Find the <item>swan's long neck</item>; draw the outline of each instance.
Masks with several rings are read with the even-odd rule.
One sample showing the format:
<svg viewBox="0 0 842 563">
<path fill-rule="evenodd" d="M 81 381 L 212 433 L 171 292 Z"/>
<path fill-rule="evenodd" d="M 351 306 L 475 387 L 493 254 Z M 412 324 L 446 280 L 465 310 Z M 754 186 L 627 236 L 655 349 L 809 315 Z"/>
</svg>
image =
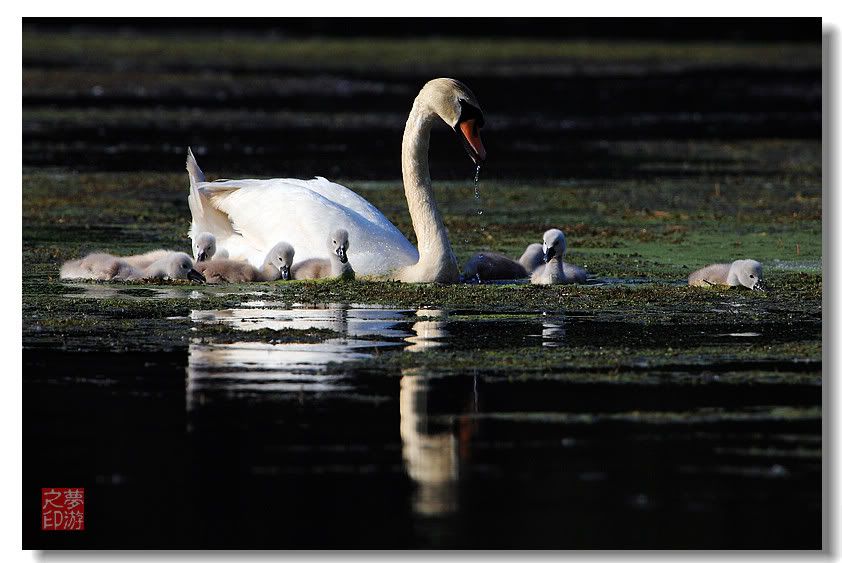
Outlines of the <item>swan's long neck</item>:
<svg viewBox="0 0 842 563">
<path fill-rule="evenodd" d="M 416 98 L 405 128 L 402 144 L 402 170 L 405 194 L 418 245 L 419 261 L 416 265 L 408 267 L 399 276 L 406 281 L 416 281 L 429 282 L 433 281 L 446 282 L 458 280 L 458 268 L 441 214 L 434 198 L 429 171 L 428 154 L 431 126 L 440 117 L 422 103 L 420 98 Z"/>
</svg>

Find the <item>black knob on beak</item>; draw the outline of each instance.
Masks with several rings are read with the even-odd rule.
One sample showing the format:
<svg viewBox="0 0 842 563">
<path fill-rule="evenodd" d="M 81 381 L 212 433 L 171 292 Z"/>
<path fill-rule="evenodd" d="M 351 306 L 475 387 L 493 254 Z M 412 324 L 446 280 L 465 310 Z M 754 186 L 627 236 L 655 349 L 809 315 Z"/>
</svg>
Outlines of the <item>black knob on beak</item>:
<svg viewBox="0 0 842 563">
<path fill-rule="evenodd" d="M 544 252 L 544 262 L 547 263 L 555 256 L 555 249 L 552 247 L 548 247 Z"/>
</svg>

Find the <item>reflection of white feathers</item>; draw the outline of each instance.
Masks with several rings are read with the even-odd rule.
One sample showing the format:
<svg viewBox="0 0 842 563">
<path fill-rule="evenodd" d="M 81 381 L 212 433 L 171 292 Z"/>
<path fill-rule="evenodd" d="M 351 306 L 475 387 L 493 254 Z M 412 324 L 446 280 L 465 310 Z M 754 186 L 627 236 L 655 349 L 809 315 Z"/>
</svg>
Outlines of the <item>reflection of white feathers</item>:
<svg viewBox="0 0 842 563">
<path fill-rule="evenodd" d="M 411 343 L 405 350 L 416 352 L 438 347 L 444 344 L 441 340 L 447 336 L 445 314 L 443 310 L 427 309 L 422 309 L 417 311 L 416 316 L 423 319 L 413 323 L 412 330 L 416 335 L 405 338 L 406 342 Z"/>
<path fill-rule="evenodd" d="M 209 343 L 194 341 L 189 345 L 187 398 L 189 410 L 200 404 L 210 394 L 221 392 L 227 394 L 333 392 L 347 392 L 354 388 L 348 376 L 323 373 L 329 363 L 338 363 L 372 357 L 373 349 L 399 345 L 394 342 L 378 340 L 374 338 L 358 339 L 353 336 L 384 337 L 402 337 L 407 334 L 400 327 L 405 311 L 361 308 L 349 309 L 343 305 L 334 305 L 321 308 L 264 309 L 261 302 L 254 302 L 255 308 L 219 310 L 192 310 L 190 318 L 196 324 L 224 324 L 236 330 L 249 331 L 269 328 L 273 330 L 296 329 L 300 330 L 329 329 L 339 333 L 340 337 L 314 343 L 277 343 L 257 342 Z"/>
<path fill-rule="evenodd" d="M 401 379 L 400 398 L 400 433 L 402 441 L 402 453 L 408 475 L 419 485 L 414 504 L 416 511 L 422 514 L 433 515 L 450 513 L 456 509 L 456 485 L 459 475 L 458 441 L 452 432 L 428 433 L 426 427 L 427 412 L 426 407 L 427 385 L 423 378 L 412 374 L 407 370 Z"/>
</svg>

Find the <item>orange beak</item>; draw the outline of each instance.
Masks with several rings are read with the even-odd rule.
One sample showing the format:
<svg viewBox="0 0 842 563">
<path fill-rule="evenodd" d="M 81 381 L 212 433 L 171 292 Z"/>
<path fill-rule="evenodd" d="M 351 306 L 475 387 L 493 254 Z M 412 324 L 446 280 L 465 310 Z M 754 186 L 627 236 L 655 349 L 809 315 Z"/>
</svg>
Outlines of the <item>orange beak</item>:
<svg viewBox="0 0 842 563">
<path fill-rule="evenodd" d="M 486 160 L 486 151 L 481 140 L 478 126 L 475 119 L 468 119 L 458 124 L 470 156 L 474 161 L 476 165 Z"/>
</svg>

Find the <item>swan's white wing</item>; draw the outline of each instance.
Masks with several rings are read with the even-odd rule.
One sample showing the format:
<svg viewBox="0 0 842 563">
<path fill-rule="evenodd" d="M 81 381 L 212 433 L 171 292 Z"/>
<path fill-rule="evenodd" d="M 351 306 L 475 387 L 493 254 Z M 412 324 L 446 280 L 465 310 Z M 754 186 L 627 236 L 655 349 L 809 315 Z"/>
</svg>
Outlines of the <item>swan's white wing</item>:
<svg viewBox="0 0 842 563">
<path fill-rule="evenodd" d="M 356 212 L 369 221 L 385 229 L 393 229 L 400 234 L 390 221 L 374 206 L 358 194 L 347 187 L 331 182 L 320 175 L 311 180 L 285 179 L 279 181 L 293 184 L 310 190 L 341 206 L 346 207 Z"/>
<path fill-rule="evenodd" d="M 218 239 L 231 237 L 234 233 L 231 228 L 229 220 L 221 213 L 206 203 L 199 190 L 198 185 L 205 182 L 205 177 L 193 154 L 192 149 L 188 147 L 188 153 L 186 165 L 190 182 L 190 191 L 188 197 L 188 204 L 191 212 L 192 220 L 188 236 L 193 240 L 202 233 L 206 232 L 213 233 Z"/>
<path fill-rule="evenodd" d="M 222 213 L 207 202 L 197 185 L 191 185 L 188 199 L 188 203 L 191 213 L 192 219 L 191 226 L 188 236 L 193 240 L 202 233 L 206 232 L 214 234 L 218 241 L 226 239 L 235 235 L 230 221 L 226 215 Z"/>
<path fill-rule="evenodd" d="M 235 234 L 222 240 L 217 235 L 217 246 L 228 250 L 232 258 L 246 258 L 253 264 L 259 266 L 268 250 L 277 243 L 283 241 L 290 243 L 295 249 L 295 261 L 328 256 L 327 238 L 332 230 L 342 227 L 349 232 L 349 260 L 358 274 L 385 274 L 398 268 L 415 263 L 418 259 L 417 251 L 399 231 L 373 206 L 349 189 L 322 179 L 308 181 L 276 179 L 272 180 L 239 180 L 199 184 L 199 190 L 204 201 L 227 219 L 229 229 Z"/>
</svg>

